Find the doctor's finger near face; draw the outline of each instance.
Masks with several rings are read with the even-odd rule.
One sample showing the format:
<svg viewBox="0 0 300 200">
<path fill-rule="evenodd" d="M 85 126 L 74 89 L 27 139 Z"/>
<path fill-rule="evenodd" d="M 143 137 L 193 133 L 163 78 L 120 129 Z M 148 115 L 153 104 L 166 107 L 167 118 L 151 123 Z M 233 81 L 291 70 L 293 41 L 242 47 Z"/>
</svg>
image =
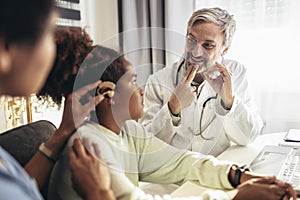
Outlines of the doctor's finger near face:
<svg viewBox="0 0 300 200">
<path fill-rule="evenodd" d="M 225 37 L 221 27 L 216 24 L 203 22 L 201 21 L 197 21 L 190 27 L 187 33 L 188 38 L 186 42 L 185 49 L 185 56 L 187 60 L 189 66 L 196 64 L 200 57 L 204 57 L 204 58 L 208 57 L 208 62 L 214 62 L 221 56 L 226 54 L 228 47 L 225 47 L 224 44 Z M 189 44 L 191 39 L 194 40 L 193 45 Z M 198 68 L 198 73 L 200 70 Z"/>
</svg>

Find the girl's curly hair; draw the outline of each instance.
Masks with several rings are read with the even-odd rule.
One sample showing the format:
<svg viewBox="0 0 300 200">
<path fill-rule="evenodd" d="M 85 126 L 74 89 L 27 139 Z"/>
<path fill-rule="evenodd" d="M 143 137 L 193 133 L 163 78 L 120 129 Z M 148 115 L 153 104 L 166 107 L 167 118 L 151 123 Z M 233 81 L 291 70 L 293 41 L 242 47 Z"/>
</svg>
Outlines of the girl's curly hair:
<svg viewBox="0 0 300 200">
<path fill-rule="evenodd" d="M 117 82 L 126 71 L 126 64 L 129 63 L 125 60 L 124 56 L 113 50 L 99 45 L 93 46 L 92 41 L 87 33 L 82 28 L 59 27 L 56 33 L 56 38 L 57 52 L 54 65 L 50 73 L 44 86 L 37 95 L 39 98 L 47 102 L 50 98 L 59 106 L 61 105 L 63 97 L 66 97 L 74 91 L 86 85 L 94 82 L 100 79 L 103 81 L 110 81 L 116 84 Z M 90 95 L 96 94 L 94 93 Z"/>
</svg>

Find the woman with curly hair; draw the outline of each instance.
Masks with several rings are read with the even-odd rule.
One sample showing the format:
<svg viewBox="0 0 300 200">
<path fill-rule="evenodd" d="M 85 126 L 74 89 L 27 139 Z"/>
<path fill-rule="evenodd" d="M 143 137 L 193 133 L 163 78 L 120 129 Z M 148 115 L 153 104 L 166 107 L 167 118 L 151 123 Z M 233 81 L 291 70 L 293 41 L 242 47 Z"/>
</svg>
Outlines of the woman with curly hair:
<svg viewBox="0 0 300 200">
<path fill-rule="evenodd" d="M 152 195 L 147 195 L 137 187 L 139 181 L 167 184 L 172 183 L 181 184 L 188 180 L 196 180 L 202 185 L 219 189 L 235 189 L 230 193 L 226 193 L 220 190 L 215 191 L 207 190 L 198 199 L 265 199 L 296 198 L 294 190 L 289 184 L 278 181 L 275 177 L 260 176 L 248 171 L 244 171 L 237 165 L 232 163 L 219 161 L 216 158 L 185 150 L 179 150 L 167 144 L 145 131 L 145 128 L 135 121 L 143 116 L 143 91 L 136 82 L 137 74 L 131 63 L 121 54 L 111 49 L 101 46 L 96 46 L 86 43 L 85 50 L 77 55 L 88 55 L 83 62 L 81 57 L 70 62 L 71 59 L 66 59 L 68 62 L 64 63 L 67 56 L 59 57 L 58 61 L 54 67 L 52 79 L 63 78 L 61 82 L 57 80 L 57 93 L 53 96 L 48 93 L 50 98 L 57 99 L 72 92 L 73 90 L 100 79 L 104 83 L 108 85 L 114 85 L 112 95 L 107 97 L 96 106 L 96 110 L 84 124 L 78 128 L 68 143 L 68 146 L 73 144 L 73 140 L 78 137 L 85 137 L 98 144 L 101 149 L 101 156 L 109 167 L 111 178 L 111 187 L 117 199 L 153 199 Z M 50 180 L 49 199 L 81 199 L 72 188 L 70 170 L 72 166 L 66 161 L 68 157 L 65 152 L 55 166 Z M 70 54 L 73 59 L 74 53 L 72 47 L 76 48 L 78 45 L 62 45 L 59 51 L 63 55 Z M 86 37 L 86 33 L 82 32 L 81 39 L 68 35 L 75 33 L 62 30 L 57 34 L 58 39 L 63 35 L 78 40 L 80 47 L 82 43 L 82 39 Z M 192 81 L 190 78 L 196 69 L 190 68 L 185 75 L 188 81 Z M 103 92 L 100 84 L 95 93 L 96 96 Z M 78 66 L 77 61 L 82 61 L 81 67 Z M 172 198 L 155 196 L 155 199 L 162 198 Z M 77 41 L 66 41 L 70 44 Z M 88 52 L 89 46 L 92 51 Z M 53 81 L 48 78 L 48 82 Z M 45 90 L 45 94 L 49 91 Z"/>
</svg>

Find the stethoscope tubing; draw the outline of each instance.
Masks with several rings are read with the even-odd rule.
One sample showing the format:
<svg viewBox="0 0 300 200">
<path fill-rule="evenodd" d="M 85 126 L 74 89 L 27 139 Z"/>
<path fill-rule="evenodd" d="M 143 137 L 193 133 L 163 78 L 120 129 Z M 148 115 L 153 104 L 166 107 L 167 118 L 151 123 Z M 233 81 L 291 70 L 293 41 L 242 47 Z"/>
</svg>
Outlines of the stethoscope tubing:
<svg viewBox="0 0 300 200">
<path fill-rule="evenodd" d="M 202 133 L 203 133 L 214 120 L 215 119 L 215 115 L 213 118 L 209 123 L 208 125 L 206 125 L 204 130 L 202 130 L 202 120 L 205 108 L 207 103 L 213 99 L 217 99 L 218 94 L 214 95 L 216 96 L 209 97 L 205 100 L 202 106 L 202 109 L 200 119 L 200 133 L 197 134 L 192 131 L 191 131 L 194 136 L 199 136 L 204 140 L 210 140 L 215 139 L 210 137 L 211 138 L 204 137 Z M 179 81 L 179 73 L 182 68 L 183 65 L 185 61 L 185 59 L 183 59 L 183 60 L 178 67 L 177 70 L 176 74 L 175 87 L 178 85 Z"/>
</svg>

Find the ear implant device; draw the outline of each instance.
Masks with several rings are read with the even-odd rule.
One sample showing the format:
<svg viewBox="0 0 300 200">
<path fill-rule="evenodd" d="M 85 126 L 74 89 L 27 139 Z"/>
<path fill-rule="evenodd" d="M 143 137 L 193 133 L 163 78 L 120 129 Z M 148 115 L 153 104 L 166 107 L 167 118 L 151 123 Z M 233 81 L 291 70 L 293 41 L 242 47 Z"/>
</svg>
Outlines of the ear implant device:
<svg viewBox="0 0 300 200">
<path fill-rule="evenodd" d="M 109 81 L 103 81 L 105 82 L 101 82 L 98 86 L 97 90 L 97 94 L 101 94 L 104 95 L 105 98 L 112 98 L 114 95 L 114 91 L 115 87 L 116 87 L 114 83 Z"/>
</svg>

